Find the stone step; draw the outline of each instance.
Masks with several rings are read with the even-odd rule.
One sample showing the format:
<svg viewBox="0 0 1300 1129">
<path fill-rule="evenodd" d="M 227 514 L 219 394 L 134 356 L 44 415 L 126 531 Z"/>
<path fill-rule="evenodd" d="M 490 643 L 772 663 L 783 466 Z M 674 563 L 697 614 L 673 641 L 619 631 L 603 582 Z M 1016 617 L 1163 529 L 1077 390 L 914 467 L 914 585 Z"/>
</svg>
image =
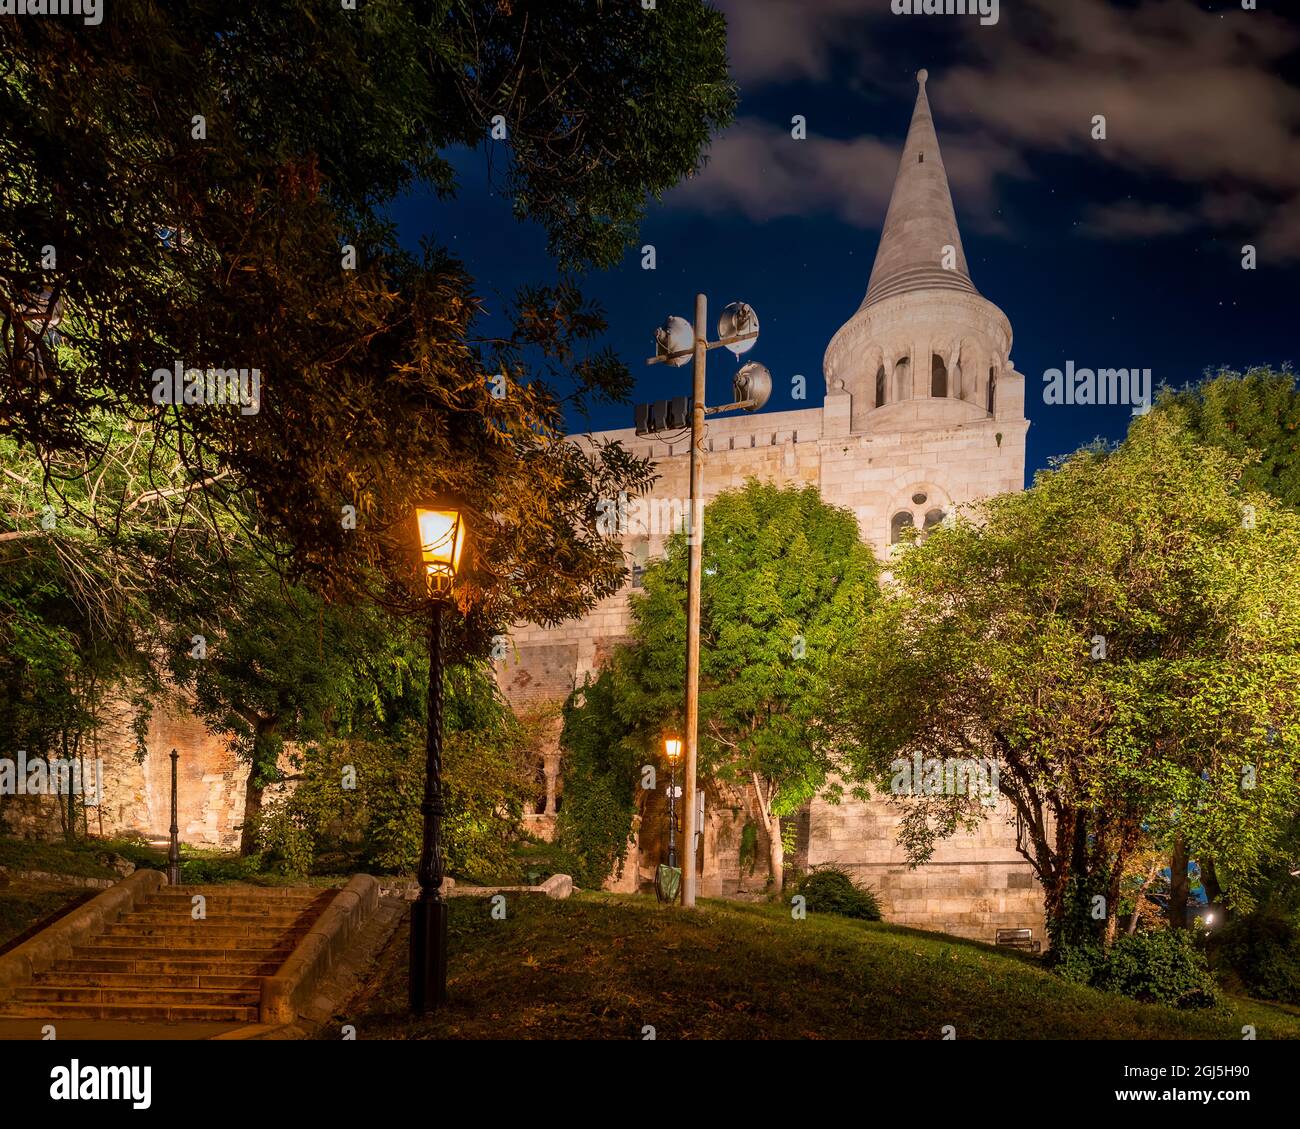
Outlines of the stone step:
<svg viewBox="0 0 1300 1129">
<path fill-rule="evenodd" d="M 318 906 L 322 908 L 330 903 L 330 897 L 292 898 L 254 898 L 205 896 L 203 902 L 209 914 L 216 911 L 254 913 L 300 913 Z M 195 904 L 191 896 L 160 896 L 156 895 L 143 901 L 138 909 L 153 909 L 190 912 Z"/>
<path fill-rule="evenodd" d="M 260 963 L 274 961 L 279 967 L 293 951 L 293 946 L 267 946 L 231 948 L 188 946 L 156 947 L 142 946 L 123 939 L 123 944 L 97 944 L 73 947 L 72 956 L 79 959 L 126 959 L 153 964 L 178 959 L 183 950 L 185 959 L 248 961 Z"/>
<path fill-rule="evenodd" d="M 146 987 L 132 987 L 72 986 L 37 984 L 16 989 L 13 998 L 22 1003 L 42 1002 L 168 1006 L 198 1004 L 225 1006 L 257 1006 L 260 999 L 260 985 L 253 989 L 207 988 L 180 989 L 156 986 Z"/>
<path fill-rule="evenodd" d="M 0 1006 L 0 1018 L 73 1019 L 98 1019 L 128 1021 L 182 1022 L 191 1021 L 256 1023 L 259 1018 L 259 1008 L 254 1006 L 195 1004 L 158 1005 L 61 1002 L 10 1001 Z"/>
<path fill-rule="evenodd" d="M 311 909 L 289 909 L 277 904 L 265 909 L 228 908 L 223 905 L 207 905 L 207 921 L 220 921 L 236 925 L 258 925 L 265 922 L 275 926 L 280 922 L 295 922 L 312 913 Z M 177 922 L 196 921 L 189 904 L 168 908 L 159 905 L 147 905 L 142 909 L 136 909 L 117 918 L 118 921 L 159 922 Z"/>
<path fill-rule="evenodd" d="M 33 986 L 44 986 L 70 988 L 86 987 L 97 988 L 131 988 L 188 989 L 202 988 L 234 990 L 260 990 L 262 977 L 273 974 L 274 969 L 269 972 L 238 973 L 220 972 L 161 973 L 153 971 L 73 970 L 48 970 L 36 975 Z"/>
<path fill-rule="evenodd" d="M 158 926 L 131 924 L 116 924 L 106 927 L 95 939 L 102 943 L 123 943 L 171 945 L 204 945 L 214 947 L 226 945 L 232 948 L 241 948 L 246 943 L 277 946 L 300 940 L 306 929 L 300 928 L 229 926 L 218 925 L 207 922 L 195 922 L 189 925 L 173 926 Z"/>
<path fill-rule="evenodd" d="M 227 886 L 166 886 L 150 895 L 150 900 L 183 897 L 187 900 L 195 895 L 202 895 L 209 900 L 216 898 L 280 901 L 309 901 L 322 897 L 332 897 L 338 893 L 338 888 Z"/>
<path fill-rule="evenodd" d="M 156 953 L 143 960 L 118 957 L 115 952 L 112 958 L 71 958 L 57 961 L 44 975 L 54 974 L 85 977 L 100 974 L 138 974 L 152 976 L 171 976 L 188 977 L 208 975 L 235 976 L 273 976 L 284 960 L 277 957 L 262 961 L 249 960 L 240 955 L 223 954 L 222 958 L 200 959 L 160 958 Z"/>
</svg>

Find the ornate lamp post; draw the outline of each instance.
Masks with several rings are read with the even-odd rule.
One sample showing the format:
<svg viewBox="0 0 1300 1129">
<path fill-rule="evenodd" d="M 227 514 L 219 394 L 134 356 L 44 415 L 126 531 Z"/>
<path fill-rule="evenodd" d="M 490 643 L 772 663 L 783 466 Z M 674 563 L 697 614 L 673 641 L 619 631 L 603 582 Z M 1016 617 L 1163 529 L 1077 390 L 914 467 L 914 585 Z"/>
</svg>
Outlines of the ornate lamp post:
<svg viewBox="0 0 1300 1129">
<path fill-rule="evenodd" d="M 169 841 L 168 868 L 168 884 L 174 886 L 180 884 L 180 856 L 178 836 L 177 773 L 178 751 L 174 748 L 170 753 L 171 767 L 171 815 Z"/>
<path fill-rule="evenodd" d="M 447 905 L 441 891 L 443 876 L 440 837 L 445 807 L 441 778 L 442 756 L 443 669 L 442 645 L 443 617 L 461 561 L 466 536 L 460 512 L 452 507 L 417 507 L 415 514 L 431 612 L 425 785 L 422 805 L 423 825 L 422 851 L 418 874 L 420 893 L 412 908 L 410 938 L 409 999 L 412 1012 L 421 1013 L 446 1001 L 447 947 Z"/>
<path fill-rule="evenodd" d="M 682 743 L 680 739 L 671 737 L 665 739 L 665 751 L 670 767 L 669 808 L 669 827 L 668 866 L 675 868 L 677 864 L 675 831 L 676 832 L 675 802 L 676 792 L 675 776 L 676 764 L 681 755 Z"/>
</svg>

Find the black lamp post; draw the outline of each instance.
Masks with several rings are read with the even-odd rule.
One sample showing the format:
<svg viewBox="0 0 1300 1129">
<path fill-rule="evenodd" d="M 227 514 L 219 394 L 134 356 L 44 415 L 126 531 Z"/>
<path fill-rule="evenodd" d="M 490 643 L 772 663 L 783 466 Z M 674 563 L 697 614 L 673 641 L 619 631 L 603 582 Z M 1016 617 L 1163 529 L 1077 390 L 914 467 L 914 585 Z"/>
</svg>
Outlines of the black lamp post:
<svg viewBox="0 0 1300 1129">
<path fill-rule="evenodd" d="M 411 1011 L 418 1013 L 432 1009 L 447 1000 L 447 905 L 441 890 L 444 871 L 440 847 L 441 825 L 446 810 L 441 781 L 442 753 L 443 676 L 442 636 L 443 614 L 458 570 L 464 544 L 464 527 L 458 510 L 444 508 L 416 508 L 416 518 L 430 604 L 429 673 L 425 787 L 422 805 L 423 825 L 422 853 L 418 873 L 420 893 L 412 908 L 410 938 L 409 996 Z"/>
<path fill-rule="evenodd" d="M 178 752 L 175 748 L 170 752 L 171 768 L 171 812 L 168 863 L 168 884 L 174 886 L 180 884 L 180 857 L 178 835 L 177 790 L 177 770 Z"/>
<path fill-rule="evenodd" d="M 676 795 L 675 772 L 676 764 L 681 755 L 682 743 L 679 738 L 665 738 L 665 752 L 670 765 L 668 866 L 675 868 L 677 864 L 675 831 L 676 832 L 675 802 Z"/>
</svg>

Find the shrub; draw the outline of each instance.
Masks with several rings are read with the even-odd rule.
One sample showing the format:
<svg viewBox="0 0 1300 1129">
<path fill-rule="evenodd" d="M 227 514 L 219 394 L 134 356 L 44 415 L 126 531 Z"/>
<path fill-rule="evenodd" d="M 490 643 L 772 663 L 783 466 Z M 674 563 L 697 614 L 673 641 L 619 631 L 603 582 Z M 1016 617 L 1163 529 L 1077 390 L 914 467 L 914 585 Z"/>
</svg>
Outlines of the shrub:
<svg viewBox="0 0 1300 1129">
<path fill-rule="evenodd" d="M 614 675 L 608 668 L 569 697 L 563 709 L 564 791 L 558 819 L 558 845 L 574 862 L 573 878 L 580 886 L 599 889 L 609 875 L 621 873 L 627 858 L 637 806 L 638 781 L 645 754 L 638 747 L 615 708 Z"/>
<path fill-rule="evenodd" d="M 264 810 L 257 829 L 258 843 L 264 856 L 264 866 L 266 870 L 292 877 L 303 877 L 311 872 L 315 858 L 315 848 L 313 835 L 300 816 L 286 803 L 281 803 Z"/>
<path fill-rule="evenodd" d="M 1232 920 L 1212 943 L 1219 964 L 1228 968 L 1240 981 L 1245 992 L 1254 997 L 1300 1005 L 1300 930 L 1284 917 L 1268 914 L 1253 914 Z"/>
<path fill-rule="evenodd" d="M 848 872 L 832 864 L 824 864 L 812 868 L 798 879 L 793 894 L 806 898 L 806 908 L 814 912 L 827 913 L 864 920 L 879 921 L 882 916 L 875 893 L 870 888 L 857 886 Z"/>
<path fill-rule="evenodd" d="M 1182 1009 L 1215 1007 L 1219 1001 L 1218 987 L 1208 967 L 1205 955 L 1189 930 L 1167 929 L 1160 931 L 1119 936 L 1113 943 L 1092 977 L 1091 985 L 1101 990 L 1115 992 L 1143 1002 L 1155 1002 Z"/>
</svg>

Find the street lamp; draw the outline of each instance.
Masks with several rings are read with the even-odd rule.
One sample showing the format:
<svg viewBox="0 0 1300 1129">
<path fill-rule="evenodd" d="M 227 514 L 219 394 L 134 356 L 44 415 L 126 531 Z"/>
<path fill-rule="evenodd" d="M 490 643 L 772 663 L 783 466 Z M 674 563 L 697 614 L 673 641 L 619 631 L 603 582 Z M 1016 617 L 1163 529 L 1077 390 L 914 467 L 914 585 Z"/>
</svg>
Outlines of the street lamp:
<svg viewBox="0 0 1300 1129">
<path fill-rule="evenodd" d="M 669 810 L 669 827 L 668 866 L 673 868 L 677 866 L 675 830 L 676 825 L 675 808 L 675 800 L 676 792 L 675 775 L 676 765 L 681 756 L 682 748 L 682 741 L 678 738 L 669 737 L 665 739 L 665 751 L 670 767 Z"/>
<path fill-rule="evenodd" d="M 711 408 L 706 406 L 706 357 L 709 350 L 724 346 L 738 357 L 752 347 L 758 336 L 759 324 L 754 309 L 744 302 L 734 302 L 725 307 L 718 324 L 719 340 L 707 340 L 707 298 L 697 293 L 693 329 L 681 318 L 669 318 L 656 335 L 656 355 L 646 363 L 678 366 L 693 358 L 693 397 L 691 402 L 690 507 L 685 705 L 684 834 L 686 853 L 682 879 L 682 906 L 694 907 L 696 894 L 698 703 L 703 512 L 704 428 L 705 415 L 736 410 L 756 411 L 763 407 L 771 393 L 771 375 L 763 365 L 751 361 L 738 370 L 733 385 L 734 403 Z"/>
<path fill-rule="evenodd" d="M 446 1001 L 447 945 L 447 904 L 442 894 L 443 864 L 440 848 L 441 827 L 445 809 L 441 778 L 442 756 L 443 668 L 442 646 L 443 614 L 459 570 L 465 542 L 464 522 L 458 510 L 444 506 L 416 507 L 415 514 L 422 563 L 431 609 L 425 787 L 422 805 L 423 825 L 422 851 L 418 874 L 420 893 L 412 907 L 410 937 L 409 994 L 411 1011 L 421 1013 Z"/>
</svg>

